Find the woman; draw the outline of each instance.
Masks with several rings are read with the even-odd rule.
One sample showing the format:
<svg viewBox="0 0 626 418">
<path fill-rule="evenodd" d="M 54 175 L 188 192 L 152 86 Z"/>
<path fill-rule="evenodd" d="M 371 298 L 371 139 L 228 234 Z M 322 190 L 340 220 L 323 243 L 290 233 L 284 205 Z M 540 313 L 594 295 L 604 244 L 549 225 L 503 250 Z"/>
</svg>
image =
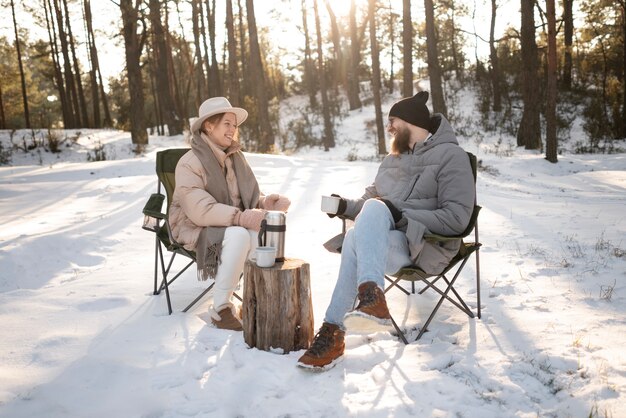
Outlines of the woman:
<svg viewBox="0 0 626 418">
<path fill-rule="evenodd" d="M 219 329 L 242 330 L 241 321 L 231 300 L 245 262 L 256 247 L 258 230 L 267 210 L 286 211 L 290 204 L 289 198 L 276 194 L 264 196 L 260 193 L 257 181 L 241 150 L 241 146 L 237 140 L 238 126 L 246 120 L 248 112 L 241 108 L 232 107 L 225 97 L 215 97 L 207 100 L 200 106 L 198 118 L 191 125 L 191 150 L 180 159 L 175 170 L 176 185 L 170 210 L 169 218 L 174 238 L 188 249 L 197 253 L 198 278 L 204 280 L 210 277 L 215 278 L 213 304 L 209 309 L 212 322 Z"/>
</svg>

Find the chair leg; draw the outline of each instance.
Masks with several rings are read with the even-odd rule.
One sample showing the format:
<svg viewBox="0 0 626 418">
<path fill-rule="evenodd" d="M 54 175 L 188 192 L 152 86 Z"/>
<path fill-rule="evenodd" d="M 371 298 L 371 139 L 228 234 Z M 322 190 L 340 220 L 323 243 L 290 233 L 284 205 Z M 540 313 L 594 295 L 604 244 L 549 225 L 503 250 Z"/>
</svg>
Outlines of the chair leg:
<svg viewBox="0 0 626 418">
<path fill-rule="evenodd" d="M 207 288 L 190 303 L 182 312 L 186 312 L 208 293 L 213 287 L 216 283 L 214 282 Z M 233 292 L 233 296 L 239 300 L 241 302 L 243 302 L 242 298 L 237 294 L 238 293 Z M 179 273 L 172 281 L 188 268 L 194 262 L 192 262 Z M 240 281 L 243 276 L 243 271 L 240 276 Z"/>
<path fill-rule="evenodd" d="M 155 250 L 154 271 L 154 284 L 153 295 L 158 295 L 157 291 L 158 271 L 158 267 L 159 255 L 161 255 L 161 253 L 159 250 L 160 242 L 157 235 L 156 235 L 155 240 Z"/>
<path fill-rule="evenodd" d="M 424 293 L 430 286 L 427 285 L 419 291 L 419 293 L 420 295 Z M 437 276 L 431 283 L 433 286 L 441 277 L 441 276 Z"/>
<path fill-rule="evenodd" d="M 158 245 L 159 258 L 161 262 L 162 277 L 163 277 L 161 284 L 155 294 L 160 294 L 161 290 L 165 289 L 168 308 L 168 312 L 171 316 L 172 310 L 170 297 L 167 278 L 167 274 L 171 265 L 172 261 L 171 259 L 166 271 L 164 261 L 163 255 L 163 251 L 160 245 Z"/>
<path fill-rule="evenodd" d="M 212 289 L 215 284 L 215 282 L 214 282 L 208 287 L 190 303 L 187 307 L 183 309 L 183 312 L 186 312 L 194 305 L 207 293 Z"/>
<path fill-rule="evenodd" d="M 391 319 L 391 320 L 394 327 L 400 338 L 404 343 L 406 345 L 408 345 L 409 344 L 404 334 L 397 324 L 393 318 L 392 316 Z"/>
<path fill-rule="evenodd" d="M 454 305 L 459 309 L 467 314 L 471 318 L 475 317 L 473 313 L 458 295 L 458 292 L 456 295 L 464 306 L 463 306 L 453 299 L 448 296 L 446 291 L 445 293 L 440 289 L 433 284 L 440 278 L 445 277 L 445 273 L 443 273 L 435 279 L 432 283 L 426 279 L 421 279 L 426 284 L 428 288 L 431 288 L 444 298 L 450 302 Z M 465 264 L 468 260 L 468 258 L 465 258 L 460 266 L 457 270 L 451 282 L 445 279 L 446 283 L 454 283 L 460 274 Z"/>
<path fill-rule="evenodd" d="M 452 287 L 451 290 L 454 294 L 458 300 L 460 304 L 464 307 L 464 311 L 467 313 L 472 311 L 470 309 L 458 293 L 454 287 Z M 450 283 L 445 276 L 442 276 L 443 280 L 449 285 L 450 285 Z M 473 316 L 473 312 L 471 316 L 472 318 Z"/>
<path fill-rule="evenodd" d="M 438 310 L 445 299 L 450 300 L 447 295 L 449 291 L 453 288 L 453 284 L 458 276 L 458 272 L 454 277 L 451 282 L 449 282 L 448 286 L 437 303 L 423 327 L 421 327 L 420 331 L 415 341 L 419 340 L 423 334 L 427 329 Z"/>
<path fill-rule="evenodd" d="M 480 320 L 481 316 L 481 303 L 480 282 L 480 274 L 479 253 L 479 249 L 477 249 L 475 253 L 476 263 L 476 277 L 477 299 L 477 316 Z"/>
<path fill-rule="evenodd" d="M 392 280 L 389 276 L 385 275 L 385 279 L 389 281 L 391 283 L 385 290 L 384 288 L 384 293 L 387 293 L 391 288 L 396 287 L 407 295 L 410 295 L 410 292 L 409 292 L 397 283 L 402 279 L 398 278 L 396 280 Z"/>
</svg>

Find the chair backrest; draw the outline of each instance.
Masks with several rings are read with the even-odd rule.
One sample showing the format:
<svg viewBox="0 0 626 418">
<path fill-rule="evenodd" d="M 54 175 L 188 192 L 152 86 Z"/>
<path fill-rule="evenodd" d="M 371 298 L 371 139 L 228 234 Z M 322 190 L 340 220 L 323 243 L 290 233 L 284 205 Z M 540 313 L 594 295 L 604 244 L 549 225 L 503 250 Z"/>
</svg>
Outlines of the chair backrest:
<svg viewBox="0 0 626 418">
<path fill-rule="evenodd" d="M 481 207 L 477 205 L 477 198 L 475 195 L 475 201 L 474 206 L 470 220 L 466 228 L 461 235 L 464 237 L 468 236 L 476 227 L 477 220 Z M 471 152 L 467 152 L 471 167 L 474 180 L 475 194 L 476 192 L 477 170 L 477 157 L 473 154 Z M 476 241 L 478 241 L 477 229 L 476 232 Z"/>
<path fill-rule="evenodd" d="M 174 148 L 156 152 L 156 173 L 160 183 L 164 187 L 167 199 L 167 209 L 166 213 L 169 213 L 169 209 L 175 187 L 175 172 L 176 166 L 181 157 L 191 149 L 189 148 Z"/>
<path fill-rule="evenodd" d="M 477 157 L 473 154 L 471 152 L 467 152 L 468 157 L 470 162 L 471 167 L 473 176 L 474 178 L 474 183 L 476 183 L 477 177 Z"/>
</svg>

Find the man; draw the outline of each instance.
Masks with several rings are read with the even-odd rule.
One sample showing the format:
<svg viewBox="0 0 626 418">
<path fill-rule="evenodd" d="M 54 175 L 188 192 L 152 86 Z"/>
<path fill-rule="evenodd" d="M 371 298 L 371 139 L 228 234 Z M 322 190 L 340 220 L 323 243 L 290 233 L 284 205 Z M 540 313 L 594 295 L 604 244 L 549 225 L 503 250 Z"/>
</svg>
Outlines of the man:
<svg viewBox="0 0 626 418">
<path fill-rule="evenodd" d="M 475 199 L 473 177 L 468 156 L 458 144 L 453 129 L 442 114 L 431 114 L 426 106 L 428 92 L 420 92 L 414 96 L 397 101 L 389 110 L 387 130 L 393 137 L 390 154 L 382 161 L 373 184 L 366 188 L 364 195 L 359 199 L 341 198 L 337 213 L 328 215 L 355 219 L 354 227 L 348 230 L 343 241 L 338 279 L 322 325 L 311 346 L 298 361 L 298 366 L 318 370 L 330 369 L 342 358 L 344 351 L 344 338 L 346 329 L 362 332 L 372 332 L 389 329 L 391 318 L 383 291 L 385 273 L 393 274 L 403 266 L 416 265 L 427 273 L 438 274 L 456 254 L 461 244 L 460 240 L 440 245 L 429 243 L 423 240 L 424 233 L 435 233 L 443 235 L 457 235 L 465 229 L 470 219 Z M 352 309 L 356 296 L 360 303 Z"/>
</svg>

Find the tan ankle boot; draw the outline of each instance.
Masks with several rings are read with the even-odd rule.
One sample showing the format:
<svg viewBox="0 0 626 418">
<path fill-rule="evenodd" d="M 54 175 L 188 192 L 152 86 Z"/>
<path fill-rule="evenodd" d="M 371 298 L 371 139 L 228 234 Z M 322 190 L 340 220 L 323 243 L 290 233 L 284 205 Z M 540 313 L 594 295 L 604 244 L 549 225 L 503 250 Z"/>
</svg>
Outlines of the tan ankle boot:
<svg viewBox="0 0 626 418">
<path fill-rule="evenodd" d="M 318 371 L 325 371 L 335 366 L 342 358 L 345 348 L 344 338 L 345 332 L 337 325 L 324 322 L 314 339 L 310 347 L 298 361 L 297 365 L 302 368 Z"/>
<path fill-rule="evenodd" d="M 219 311 L 217 315 L 220 319 L 215 318 L 216 315 L 211 315 L 212 317 L 211 321 L 217 328 L 221 329 L 225 329 L 237 331 L 243 331 L 241 320 L 234 315 L 231 308 L 227 306 Z"/>
</svg>

